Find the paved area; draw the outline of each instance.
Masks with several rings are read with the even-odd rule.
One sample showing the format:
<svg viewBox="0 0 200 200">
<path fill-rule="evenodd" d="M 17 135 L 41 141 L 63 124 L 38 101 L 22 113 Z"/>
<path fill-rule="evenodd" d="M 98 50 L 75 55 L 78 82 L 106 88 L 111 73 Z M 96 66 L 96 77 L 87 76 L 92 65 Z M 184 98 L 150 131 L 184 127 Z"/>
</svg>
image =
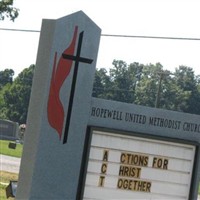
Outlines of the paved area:
<svg viewBox="0 0 200 200">
<path fill-rule="evenodd" d="M 3 155 L 0 154 L 0 170 L 2 171 L 6 171 L 15 173 L 19 173 L 19 169 L 21 160 L 21 158 L 17 158 Z"/>
</svg>

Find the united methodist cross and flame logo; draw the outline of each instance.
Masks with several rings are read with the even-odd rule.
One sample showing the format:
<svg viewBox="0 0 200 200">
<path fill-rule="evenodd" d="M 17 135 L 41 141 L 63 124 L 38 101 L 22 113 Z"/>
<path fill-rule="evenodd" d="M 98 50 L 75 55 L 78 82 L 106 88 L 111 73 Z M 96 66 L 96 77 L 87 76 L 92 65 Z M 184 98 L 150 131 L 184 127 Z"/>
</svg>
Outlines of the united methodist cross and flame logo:
<svg viewBox="0 0 200 200">
<path fill-rule="evenodd" d="M 57 60 L 57 52 L 55 52 L 54 59 L 52 74 L 49 92 L 49 96 L 47 106 L 47 111 L 48 121 L 51 127 L 56 130 L 59 136 L 60 141 L 63 137 L 63 144 L 67 142 L 68 133 L 70 124 L 71 115 L 73 104 L 75 88 L 78 70 L 79 61 L 90 64 L 94 61 L 87 58 L 81 57 L 81 50 L 84 32 L 85 31 L 81 31 L 78 36 L 78 26 L 75 26 L 74 31 L 73 37 L 71 41 L 69 46 L 64 50 L 58 61 Z M 71 88 L 69 100 L 68 109 L 67 113 L 65 113 L 63 103 L 60 98 L 60 91 L 63 84 L 69 75 L 74 63 L 74 69 L 72 81 Z M 64 123 L 65 116 L 66 114 L 66 120 Z M 76 54 L 74 53 L 76 49 Z M 77 42 L 78 40 L 78 44 L 76 44 Z M 76 48 L 77 45 L 77 50 Z M 64 137 L 63 135 L 64 132 Z"/>
</svg>

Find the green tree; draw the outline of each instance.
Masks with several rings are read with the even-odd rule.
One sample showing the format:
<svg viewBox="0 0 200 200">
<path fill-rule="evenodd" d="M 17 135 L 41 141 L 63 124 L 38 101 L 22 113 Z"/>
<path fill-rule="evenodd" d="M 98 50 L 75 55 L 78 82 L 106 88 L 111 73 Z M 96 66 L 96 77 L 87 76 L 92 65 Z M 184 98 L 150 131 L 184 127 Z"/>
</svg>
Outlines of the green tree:
<svg viewBox="0 0 200 200">
<path fill-rule="evenodd" d="M 112 88 L 113 94 L 112 99 L 117 101 L 126 102 L 132 102 L 133 96 L 131 95 L 133 95 L 130 90 L 131 81 L 130 78 L 128 71 L 128 67 L 127 63 L 121 60 L 114 60 L 112 64 L 113 64 L 113 68 L 110 69 L 110 77 L 113 84 L 112 83 Z"/>
<path fill-rule="evenodd" d="M 14 81 L 12 85 L 4 92 L 4 100 L 6 108 L 6 115 L 7 119 L 21 123 L 26 123 L 28 108 L 30 96 L 31 91 L 32 81 L 34 70 L 35 65 L 31 65 L 30 67 L 23 70 Z"/>
<path fill-rule="evenodd" d="M 108 74 L 106 69 L 105 68 L 101 68 L 98 70 L 97 68 L 96 71 L 94 81 L 93 88 L 93 92 L 92 96 L 95 97 L 106 99 L 110 99 L 111 97 L 109 96 L 111 96 L 109 88 L 111 88 L 112 82 L 111 84 L 110 76 Z"/>
<path fill-rule="evenodd" d="M 5 85 L 9 83 L 12 84 L 13 80 L 14 72 L 12 69 L 5 69 L 4 71 L 0 71 L 0 89 L 2 89 Z"/>
<path fill-rule="evenodd" d="M 12 69 L 5 69 L 4 71 L 0 71 L 0 119 L 5 119 L 6 117 L 6 111 L 7 111 L 4 99 L 4 95 L 5 91 L 7 91 L 10 87 L 13 82 L 13 78 L 14 72 Z"/>
<path fill-rule="evenodd" d="M 137 62 L 133 62 L 135 63 L 131 63 L 128 67 L 128 71 L 129 83 L 129 90 L 131 93 L 131 97 L 129 98 L 131 98 L 129 102 L 131 103 L 135 102 L 136 96 L 136 89 L 140 82 L 142 76 L 142 72 L 144 67 L 144 65 Z"/>
<path fill-rule="evenodd" d="M 178 66 L 180 67 L 176 69 L 174 74 L 175 76 L 174 78 L 176 87 L 177 87 L 176 93 L 174 101 L 173 100 L 175 110 L 191 113 L 196 114 L 200 114 L 200 94 L 198 88 L 199 81 L 198 77 L 196 77 L 192 68 L 184 66 Z"/>
<path fill-rule="evenodd" d="M 176 84 L 173 73 L 169 72 L 171 71 L 164 70 L 159 73 L 160 85 L 160 92 L 159 90 L 159 86 L 157 89 L 156 96 L 156 100 L 155 107 L 158 107 L 165 109 L 172 110 L 177 110 L 174 105 L 174 102 L 179 88 Z M 182 98 L 181 96 L 180 98 Z M 156 105 L 157 102 L 157 106 Z"/>
<path fill-rule="evenodd" d="M 18 17 L 19 13 L 19 9 L 14 7 L 13 4 L 13 0 L 1 0 L 0 3 L 0 20 L 5 20 L 3 19 L 8 18 L 13 21 Z"/>
<path fill-rule="evenodd" d="M 160 74 L 163 70 L 163 66 L 159 63 L 154 64 L 156 65 L 151 64 L 145 65 L 140 73 L 141 73 L 139 82 L 137 85 L 135 92 L 135 99 L 134 103 L 151 107 L 155 107 L 157 93 L 158 93 L 160 81 Z M 163 87 L 160 89 L 163 90 Z M 162 93 L 162 91 L 159 92 Z"/>
<path fill-rule="evenodd" d="M 9 84 L 7 84 L 3 87 L 2 88 L 0 91 L 0 119 L 7 119 L 6 112 L 7 114 L 7 110 L 6 103 L 4 97 L 5 91 L 8 91 L 11 85 L 12 84 L 7 83 Z"/>
<path fill-rule="evenodd" d="M 94 82 L 93 95 L 95 97 L 107 99 L 112 100 L 120 101 L 124 102 L 133 103 L 135 99 L 135 90 L 136 86 L 139 82 L 140 81 L 143 67 L 144 66 L 140 64 L 135 62 L 128 65 L 124 61 L 120 60 L 114 60 L 112 64 L 114 66 L 110 69 L 109 73 L 103 68 L 96 70 L 95 78 Z"/>
</svg>

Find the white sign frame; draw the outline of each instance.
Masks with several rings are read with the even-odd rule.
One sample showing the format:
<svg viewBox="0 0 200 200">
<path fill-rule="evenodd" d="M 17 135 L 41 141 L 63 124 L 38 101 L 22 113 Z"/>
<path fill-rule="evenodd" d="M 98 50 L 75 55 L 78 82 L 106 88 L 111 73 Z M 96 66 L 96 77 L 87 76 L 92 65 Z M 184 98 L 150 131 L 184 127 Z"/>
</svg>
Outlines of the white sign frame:
<svg viewBox="0 0 200 200">
<path fill-rule="evenodd" d="M 132 187 L 132 192 L 130 184 L 134 185 L 133 182 L 129 181 L 129 189 L 121 187 L 119 184 L 119 180 L 133 180 L 134 177 L 122 176 L 115 177 L 115 181 L 109 181 L 105 184 L 112 184 L 114 193 L 118 196 L 115 197 L 109 189 L 109 196 L 115 199 L 116 197 L 126 199 L 136 198 L 155 199 L 166 199 L 166 197 L 169 199 L 190 199 L 192 192 L 192 187 L 193 177 L 195 169 L 195 160 L 197 149 L 197 143 L 191 142 L 185 140 L 168 138 L 164 137 L 151 136 L 149 135 L 131 132 L 109 130 L 109 129 L 96 128 L 92 127 L 93 128 L 88 128 L 88 136 L 86 140 L 87 141 L 85 146 L 87 152 L 84 160 L 85 166 L 84 165 L 82 184 L 81 199 L 85 200 L 85 191 L 87 186 L 88 176 L 87 168 L 91 169 L 91 165 L 90 161 L 91 157 L 90 153 L 91 151 L 91 145 L 96 144 L 93 137 L 96 133 L 101 134 L 105 137 L 113 137 L 118 138 L 118 145 L 115 145 L 115 148 L 119 151 L 120 145 L 119 137 L 123 136 L 123 138 L 131 139 L 131 138 L 135 140 L 153 143 L 154 149 L 159 144 L 166 146 L 166 149 L 170 149 L 168 145 L 172 145 L 173 148 L 168 152 L 168 158 L 171 154 L 173 155 L 175 148 L 173 147 L 188 148 L 193 149 L 193 152 L 191 160 L 190 176 L 188 184 L 187 192 L 183 195 L 177 196 L 174 192 L 177 188 L 171 187 L 172 183 L 171 184 L 167 183 L 169 189 L 168 193 L 171 189 L 172 194 L 168 196 L 165 194 L 161 195 L 157 194 L 152 195 L 152 190 L 155 194 L 155 188 L 156 186 L 155 181 L 150 180 L 153 176 L 148 180 L 150 181 L 145 181 L 145 174 L 148 174 L 148 170 L 155 170 L 156 176 L 161 175 L 160 180 L 165 177 L 168 177 L 170 173 L 175 175 L 172 176 L 173 182 L 177 178 L 177 174 L 173 172 L 172 166 L 174 165 L 171 158 L 167 161 L 163 160 L 162 169 L 156 168 L 156 159 L 154 165 L 153 162 L 153 156 L 147 153 L 142 152 L 138 151 L 138 146 L 135 147 L 135 151 L 137 150 L 139 155 L 148 155 L 149 159 L 147 166 L 148 168 L 147 170 L 145 166 L 135 166 L 136 170 L 140 170 L 139 177 L 135 177 L 137 181 L 138 180 L 145 184 L 143 189 L 139 188 L 144 191 L 133 191 L 133 185 Z M 91 180 L 96 183 L 96 188 L 104 186 L 105 182 L 105 177 L 114 169 L 116 175 L 117 172 L 116 165 L 112 170 L 108 168 L 108 165 L 113 162 L 114 162 L 113 158 L 108 158 L 112 160 L 103 160 L 103 150 L 113 151 L 106 145 L 102 147 L 102 154 L 99 158 L 98 163 L 93 169 L 96 168 L 96 179 L 98 175 L 99 180 L 95 179 L 95 175 Z M 91 190 L 95 191 L 95 197 L 98 199 L 112 199 L 106 196 L 106 191 L 102 190 L 101 197 L 98 196 L 98 188 L 96 191 L 94 186 Z M 162 153 L 154 157 L 161 158 L 165 158 L 167 155 L 161 155 L 164 151 Z M 160 183 L 156 185 L 158 190 L 163 190 Z M 118 171 L 120 166 L 127 166 L 128 163 L 123 164 L 118 163 Z M 183 182 L 183 179 L 187 182 L 186 177 L 182 176 L 183 178 L 179 180 Z M 180 192 L 183 191 L 183 187 L 181 185 L 179 188 Z M 119 152 L 117 157 L 115 153 L 115 159 L 118 157 L 119 160 Z M 96 142 L 98 143 L 99 139 L 96 138 Z M 178 162 L 175 158 L 173 162 Z M 179 167 L 181 167 L 181 163 L 179 161 Z M 188 156 L 186 152 L 185 150 L 185 155 Z M 106 154 L 109 157 L 110 153 Z M 185 166 L 182 162 L 182 166 L 185 167 Z M 152 184 L 149 187 L 148 184 Z M 170 172 L 168 175 L 168 170 Z M 162 178 L 162 173 L 164 175 Z M 145 187 L 147 191 L 145 192 Z M 129 149 L 130 154 L 131 150 Z"/>
</svg>

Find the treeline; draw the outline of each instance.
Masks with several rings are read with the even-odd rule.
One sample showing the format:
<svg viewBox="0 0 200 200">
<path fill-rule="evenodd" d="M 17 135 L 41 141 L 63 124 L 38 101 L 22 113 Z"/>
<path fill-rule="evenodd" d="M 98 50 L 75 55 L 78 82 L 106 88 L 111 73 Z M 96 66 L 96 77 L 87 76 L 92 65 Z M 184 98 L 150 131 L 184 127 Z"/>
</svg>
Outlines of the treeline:
<svg viewBox="0 0 200 200">
<path fill-rule="evenodd" d="M 93 96 L 95 97 L 119 101 L 152 107 L 157 107 L 165 109 L 196 114 L 200 114 L 200 76 L 194 74 L 194 72 L 192 68 L 185 66 L 180 66 L 173 72 L 163 69 L 163 67 L 160 63 L 154 64 L 149 64 L 145 65 L 135 62 L 128 65 L 126 62 L 119 60 L 113 60 L 113 66 L 108 72 L 103 68 L 96 70 L 93 92 Z"/>
<path fill-rule="evenodd" d="M 106 99 L 130 103 L 152 107 L 156 107 L 171 110 L 196 114 L 200 114 L 200 76 L 196 75 L 195 74 L 192 68 L 185 66 L 180 66 L 173 72 L 163 69 L 163 67 L 160 63 L 152 64 L 146 64 L 146 65 L 134 62 L 130 64 L 120 60 L 114 60 L 111 67 L 108 72 L 105 68 L 96 69 L 93 91 L 93 97 Z M 8 119 L 17 122 L 21 124 L 26 122 L 29 101 L 35 65 L 31 65 L 30 67 L 25 69 L 14 79 L 14 71 L 11 69 L 7 69 L 3 71 L 0 71 L 0 119 Z"/>
</svg>

